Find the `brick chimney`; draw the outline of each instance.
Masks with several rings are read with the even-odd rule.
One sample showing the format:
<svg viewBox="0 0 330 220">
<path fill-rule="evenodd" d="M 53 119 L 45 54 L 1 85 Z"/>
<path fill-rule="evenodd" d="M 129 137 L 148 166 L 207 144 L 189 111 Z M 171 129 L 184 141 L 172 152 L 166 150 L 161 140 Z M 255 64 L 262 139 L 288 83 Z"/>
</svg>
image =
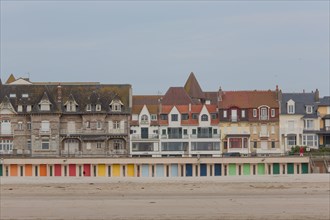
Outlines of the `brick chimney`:
<svg viewBox="0 0 330 220">
<path fill-rule="evenodd" d="M 314 95 L 314 100 L 315 102 L 319 102 L 319 91 L 320 90 L 316 89 Z"/>
</svg>

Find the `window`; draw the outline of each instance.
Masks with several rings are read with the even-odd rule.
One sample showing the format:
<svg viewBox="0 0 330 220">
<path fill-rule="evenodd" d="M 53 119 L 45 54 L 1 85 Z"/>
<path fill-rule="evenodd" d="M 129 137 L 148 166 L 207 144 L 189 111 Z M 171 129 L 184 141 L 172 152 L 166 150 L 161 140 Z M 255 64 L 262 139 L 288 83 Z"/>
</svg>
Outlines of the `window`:
<svg viewBox="0 0 330 220">
<path fill-rule="evenodd" d="M 39 106 L 40 110 L 43 111 L 50 111 L 50 103 L 41 103 Z"/>
<path fill-rule="evenodd" d="M 0 140 L 0 151 L 2 151 L 11 152 L 13 149 L 13 141 L 8 139 L 4 139 Z"/>
<path fill-rule="evenodd" d="M 101 106 L 102 105 L 98 104 L 96 106 L 96 111 L 101 111 Z"/>
<path fill-rule="evenodd" d="M 41 124 L 41 131 L 50 131 L 50 122 L 48 121 L 42 121 Z"/>
<path fill-rule="evenodd" d="M 314 120 L 310 119 L 306 119 L 308 120 L 304 120 L 304 128 L 307 130 L 313 130 L 314 128 Z"/>
<path fill-rule="evenodd" d="M 241 117 L 244 118 L 245 118 L 245 110 L 241 110 Z"/>
<path fill-rule="evenodd" d="M 257 142 L 255 140 L 253 143 L 253 147 L 256 148 L 257 148 Z"/>
<path fill-rule="evenodd" d="M 291 121 L 288 121 L 288 130 L 290 131 L 294 131 L 295 127 L 295 125 L 293 120 L 289 120 Z"/>
<path fill-rule="evenodd" d="M 151 119 L 152 121 L 156 121 L 157 119 L 157 114 L 151 114 Z"/>
<path fill-rule="evenodd" d="M 162 135 L 166 135 L 166 129 L 162 129 Z"/>
<path fill-rule="evenodd" d="M 257 117 L 257 109 L 253 109 L 253 117 Z"/>
<path fill-rule="evenodd" d="M 294 105 L 293 104 L 289 104 L 288 107 L 288 114 L 294 114 L 295 110 L 294 112 Z"/>
<path fill-rule="evenodd" d="M 114 121 L 113 124 L 113 129 L 120 129 L 120 121 Z"/>
<path fill-rule="evenodd" d="M 12 133 L 11 126 L 11 122 L 8 120 L 2 120 L 1 123 L 1 134 L 10 134 Z"/>
<path fill-rule="evenodd" d="M 10 94 L 10 98 L 16 98 L 16 94 Z"/>
<path fill-rule="evenodd" d="M 102 144 L 101 142 L 97 142 L 97 148 L 101 148 Z"/>
<path fill-rule="evenodd" d="M 161 114 L 160 117 L 161 120 L 168 120 L 168 115 L 166 114 Z"/>
<path fill-rule="evenodd" d="M 275 109 L 271 109 L 271 117 L 275 117 Z"/>
<path fill-rule="evenodd" d="M 232 109 L 231 112 L 231 121 L 233 122 L 237 122 L 238 120 L 237 109 Z"/>
<path fill-rule="evenodd" d="M 223 113 L 223 117 L 226 118 L 227 118 L 227 110 L 224 110 Z"/>
<path fill-rule="evenodd" d="M 208 121 L 208 115 L 204 114 L 201 116 L 201 121 Z"/>
<path fill-rule="evenodd" d="M 271 133 L 274 134 L 275 134 L 275 126 L 271 126 Z"/>
<path fill-rule="evenodd" d="M 313 106 L 306 106 L 306 113 L 310 114 L 313 113 Z"/>
<path fill-rule="evenodd" d="M 189 115 L 187 114 L 182 114 L 182 117 L 181 115 L 182 120 L 188 120 L 189 119 Z"/>
<path fill-rule="evenodd" d="M 257 134 L 257 130 L 256 126 L 253 126 L 253 134 Z"/>
<path fill-rule="evenodd" d="M 178 114 L 171 114 L 171 121 L 178 121 Z"/>
<path fill-rule="evenodd" d="M 111 111 L 118 112 L 122 111 L 121 110 L 121 108 L 122 104 L 120 100 L 114 100 L 110 103 L 110 107 Z"/>
<path fill-rule="evenodd" d="M 32 107 L 30 106 L 32 105 L 27 105 L 26 111 L 29 112 L 31 112 Z"/>
<path fill-rule="evenodd" d="M 29 140 L 31 139 L 27 140 L 27 149 L 30 150 L 31 150 L 31 140 Z"/>
<path fill-rule="evenodd" d="M 192 134 L 195 135 L 196 135 L 196 129 L 192 129 Z"/>
<path fill-rule="evenodd" d="M 272 141 L 271 143 L 271 147 L 274 148 L 275 148 L 275 141 Z"/>
<path fill-rule="evenodd" d="M 261 134 L 262 136 L 266 136 L 268 134 L 267 129 L 267 125 L 261 125 Z"/>
<path fill-rule="evenodd" d="M 114 140 L 114 145 L 113 145 L 115 150 L 119 150 L 123 148 L 123 142 L 120 140 Z"/>
<path fill-rule="evenodd" d="M 87 104 L 86 109 L 86 111 L 91 111 L 92 107 L 91 109 L 91 104 Z"/>
<path fill-rule="evenodd" d="M 318 145 L 318 139 L 317 135 L 310 134 L 312 135 L 303 135 L 303 145 L 313 147 L 317 147 Z"/>
<path fill-rule="evenodd" d="M 287 145 L 290 146 L 295 146 L 296 144 L 296 136 L 294 135 L 288 135 L 287 138 Z"/>
<path fill-rule="evenodd" d="M 48 150 L 50 146 L 49 139 L 42 139 L 42 146 L 41 146 L 43 150 Z"/>
<path fill-rule="evenodd" d="M 31 130 L 31 126 L 32 128 L 31 123 L 31 122 L 27 122 L 27 130 Z"/>
<path fill-rule="evenodd" d="M 28 98 L 29 97 L 28 94 L 22 94 L 22 98 Z"/>
<path fill-rule="evenodd" d="M 90 128 L 90 121 L 86 121 L 86 128 Z"/>
<path fill-rule="evenodd" d="M 23 106 L 22 105 L 18 105 L 18 109 L 17 110 L 18 112 L 22 112 L 23 110 Z"/>
<path fill-rule="evenodd" d="M 268 120 L 268 109 L 266 108 L 261 108 L 260 111 L 260 119 L 263 120 Z"/>
<path fill-rule="evenodd" d="M 218 130 L 217 129 L 213 129 L 213 134 L 218 134 Z"/>
<path fill-rule="evenodd" d="M 142 115 L 141 118 L 141 123 L 148 123 L 148 116 L 146 115 Z"/>
<path fill-rule="evenodd" d="M 187 135 L 188 134 L 188 130 L 186 129 L 184 129 L 183 132 L 184 135 Z"/>
<path fill-rule="evenodd" d="M 217 119 L 217 113 L 211 113 L 211 118 L 214 119 L 212 120 Z"/>
<path fill-rule="evenodd" d="M 328 130 L 326 131 L 330 130 L 330 119 L 325 119 L 325 130 Z"/>
<path fill-rule="evenodd" d="M 76 104 L 72 102 L 68 102 L 66 105 L 66 111 L 69 112 L 75 112 L 76 110 Z"/>
<path fill-rule="evenodd" d="M 102 124 L 101 121 L 97 121 L 97 129 L 101 129 L 102 128 Z"/>
<path fill-rule="evenodd" d="M 23 130 L 23 122 L 19 121 L 18 124 L 18 130 Z"/>
<path fill-rule="evenodd" d="M 194 113 L 192 115 L 192 119 L 198 119 L 198 114 Z"/>
</svg>

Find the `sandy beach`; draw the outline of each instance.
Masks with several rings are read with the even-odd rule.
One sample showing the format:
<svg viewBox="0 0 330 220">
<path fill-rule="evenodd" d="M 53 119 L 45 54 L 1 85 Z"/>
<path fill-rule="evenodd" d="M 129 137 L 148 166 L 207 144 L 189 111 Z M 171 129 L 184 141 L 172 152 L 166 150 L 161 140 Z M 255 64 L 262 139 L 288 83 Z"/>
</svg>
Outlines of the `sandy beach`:
<svg viewBox="0 0 330 220">
<path fill-rule="evenodd" d="M 242 176 L 183 178 L 104 178 L 32 177 L 0 177 L 1 187 L 0 194 L 1 201 L 0 219 L 314 219 L 330 219 L 330 174 L 309 174 L 307 175 L 261 176 Z"/>
</svg>

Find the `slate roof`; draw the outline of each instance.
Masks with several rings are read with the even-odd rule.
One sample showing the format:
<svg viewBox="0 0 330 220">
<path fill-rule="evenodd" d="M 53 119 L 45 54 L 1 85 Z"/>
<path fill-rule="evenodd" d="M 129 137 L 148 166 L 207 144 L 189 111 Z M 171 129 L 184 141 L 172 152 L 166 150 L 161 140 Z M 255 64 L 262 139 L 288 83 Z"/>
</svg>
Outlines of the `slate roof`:
<svg viewBox="0 0 330 220">
<path fill-rule="evenodd" d="M 324 96 L 324 97 L 320 99 L 320 101 L 319 105 L 322 106 L 330 106 L 330 96 Z"/>
<path fill-rule="evenodd" d="M 256 108 L 263 105 L 266 105 L 272 108 L 278 108 L 279 104 L 277 100 L 277 96 L 275 91 L 259 91 L 256 90 L 252 91 L 223 91 L 222 94 L 222 101 L 219 101 L 219 107 L 223 109 L 227 109 L 235 106 L 241 108 Z"/>
<path fill-rule="evenodd" d="M 282 93 L 281 108 L 281 114 L 287 114 L 287 102 L 292 99 L 295 103 L 295 114 L 305 115 L 304 116 L 304 118 L 313 118 L 317 117 L 317 107 L 318 103 L 316 102 L 315 101 L 315 94 L 313 93 Z M 310 105 L 313 106 L 314 112 L 313 114 L 306 114 L 306 105 Z"/>
<path fill-rule="evenodd" d="M 58 85 L 53 84 L 49 84 L 13 85 L 2 84 L 0 91 L 0 104 L 6 95 L 8 97 L 12 94 L 16 94 L 16 98 L 8 98 L 16 111 L 19 103 L 26 103 L 24 104 L 33 106 L 32 113 L 44 113 L 39 111 L 38 105 L 45 93 L 51 103 L 51 113 L 64 113 L 65 111 L 64 105 L 72 96 L 78 105 L 76 113 L 80 113 L 82 112 L 87 113 L 86 108 L 87 104 L 101 104 L 102 112 L 109 112 L 110 110 L 109 104 L 110 104 L 112 100 L 116 99 L 120 100 L 123 104 L 121 113 L 130 113 L 131 109 L 129 107 L 129 97 L 131 85 L 126 84 L 121 85 L 101 84 L 87 84 L 71 85 L 67 83 L 66 85 L 61 85 L 61 102 L 58 102 Z M 28 94 L 28 98 L 24 98 L 22 94 Z"/>
</svg>

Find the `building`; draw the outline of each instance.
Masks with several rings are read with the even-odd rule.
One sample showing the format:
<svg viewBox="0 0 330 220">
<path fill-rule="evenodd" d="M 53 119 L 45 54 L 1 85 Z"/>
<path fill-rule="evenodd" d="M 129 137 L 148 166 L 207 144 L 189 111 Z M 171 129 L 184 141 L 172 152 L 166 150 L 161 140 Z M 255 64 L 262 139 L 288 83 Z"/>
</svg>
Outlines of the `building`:
<svg viewBox="0 0 330 220">
<path fill-rule="evenodd" d="M 180 157 L 184 156 L 188 157 L 193 156 L 221 156 L 220 145 L 220 136 L 217 104 L 212 103 L 212 93 L 206 93 L 201 90 L 200 86 L 193 73 L 191 73 L 184 87 L 170 87 L 164 96 L 133 96 L 133 112 L 131 124 L 131 141 L 132 139 L 131 149 L 132 155 L 144 155 L 164 157 L 169 157 L 176 156 Z"/>
<path fill-rule="evenodd" d="M 330 147 L 330 96 L 326 96 L 321 99 L 320 100 L 317 111 L 318 111 L 320 117 L 319 118 L 320 129 L 317 133 L 319 137 L 319 146 L 322 147 Z"/>
<path fill-rule="evenodd" d="M 244 155 L 255 154 L 278 154 L 282 153 L 281 147 L 279 141 L 279 91 L 277 87 L 275 91 L 223 91 L 220 88 L 219 95 L 219 113 L 221 134 L 221 138 L 224 152 L 238 152 Z"/>
<path fill-rule="evenodd" d="M 319 101 L 319 92 L 316 88 L 316 92 L 306 93 L 282 93 L 281 98 L 280 130 L 281 145 L 283 146 L 285 152 L 289 151 L 292 147 L 299 146 L 304 146 L 315 149 L 318 148 L 318 137 L 317 133 L 319 129 L 319 119 L 318 115 L 317 108 Z"/>
<path fill-rule="evenodd" d="M 129 152 L 129 124 L 132 104 L 131 85 L 112 85 L 96 83 L 82 83 L 76 82 L 72 83 L 58 82 L 32 82 L 27 79 L 20 78 L 16 79 L 11 75 L 6 84 L 1 84 L 0 91 L 0 120 L 1 124 L 0 143 L 0 154 L 41 156 L 127 156 Z"/>
</svg>

